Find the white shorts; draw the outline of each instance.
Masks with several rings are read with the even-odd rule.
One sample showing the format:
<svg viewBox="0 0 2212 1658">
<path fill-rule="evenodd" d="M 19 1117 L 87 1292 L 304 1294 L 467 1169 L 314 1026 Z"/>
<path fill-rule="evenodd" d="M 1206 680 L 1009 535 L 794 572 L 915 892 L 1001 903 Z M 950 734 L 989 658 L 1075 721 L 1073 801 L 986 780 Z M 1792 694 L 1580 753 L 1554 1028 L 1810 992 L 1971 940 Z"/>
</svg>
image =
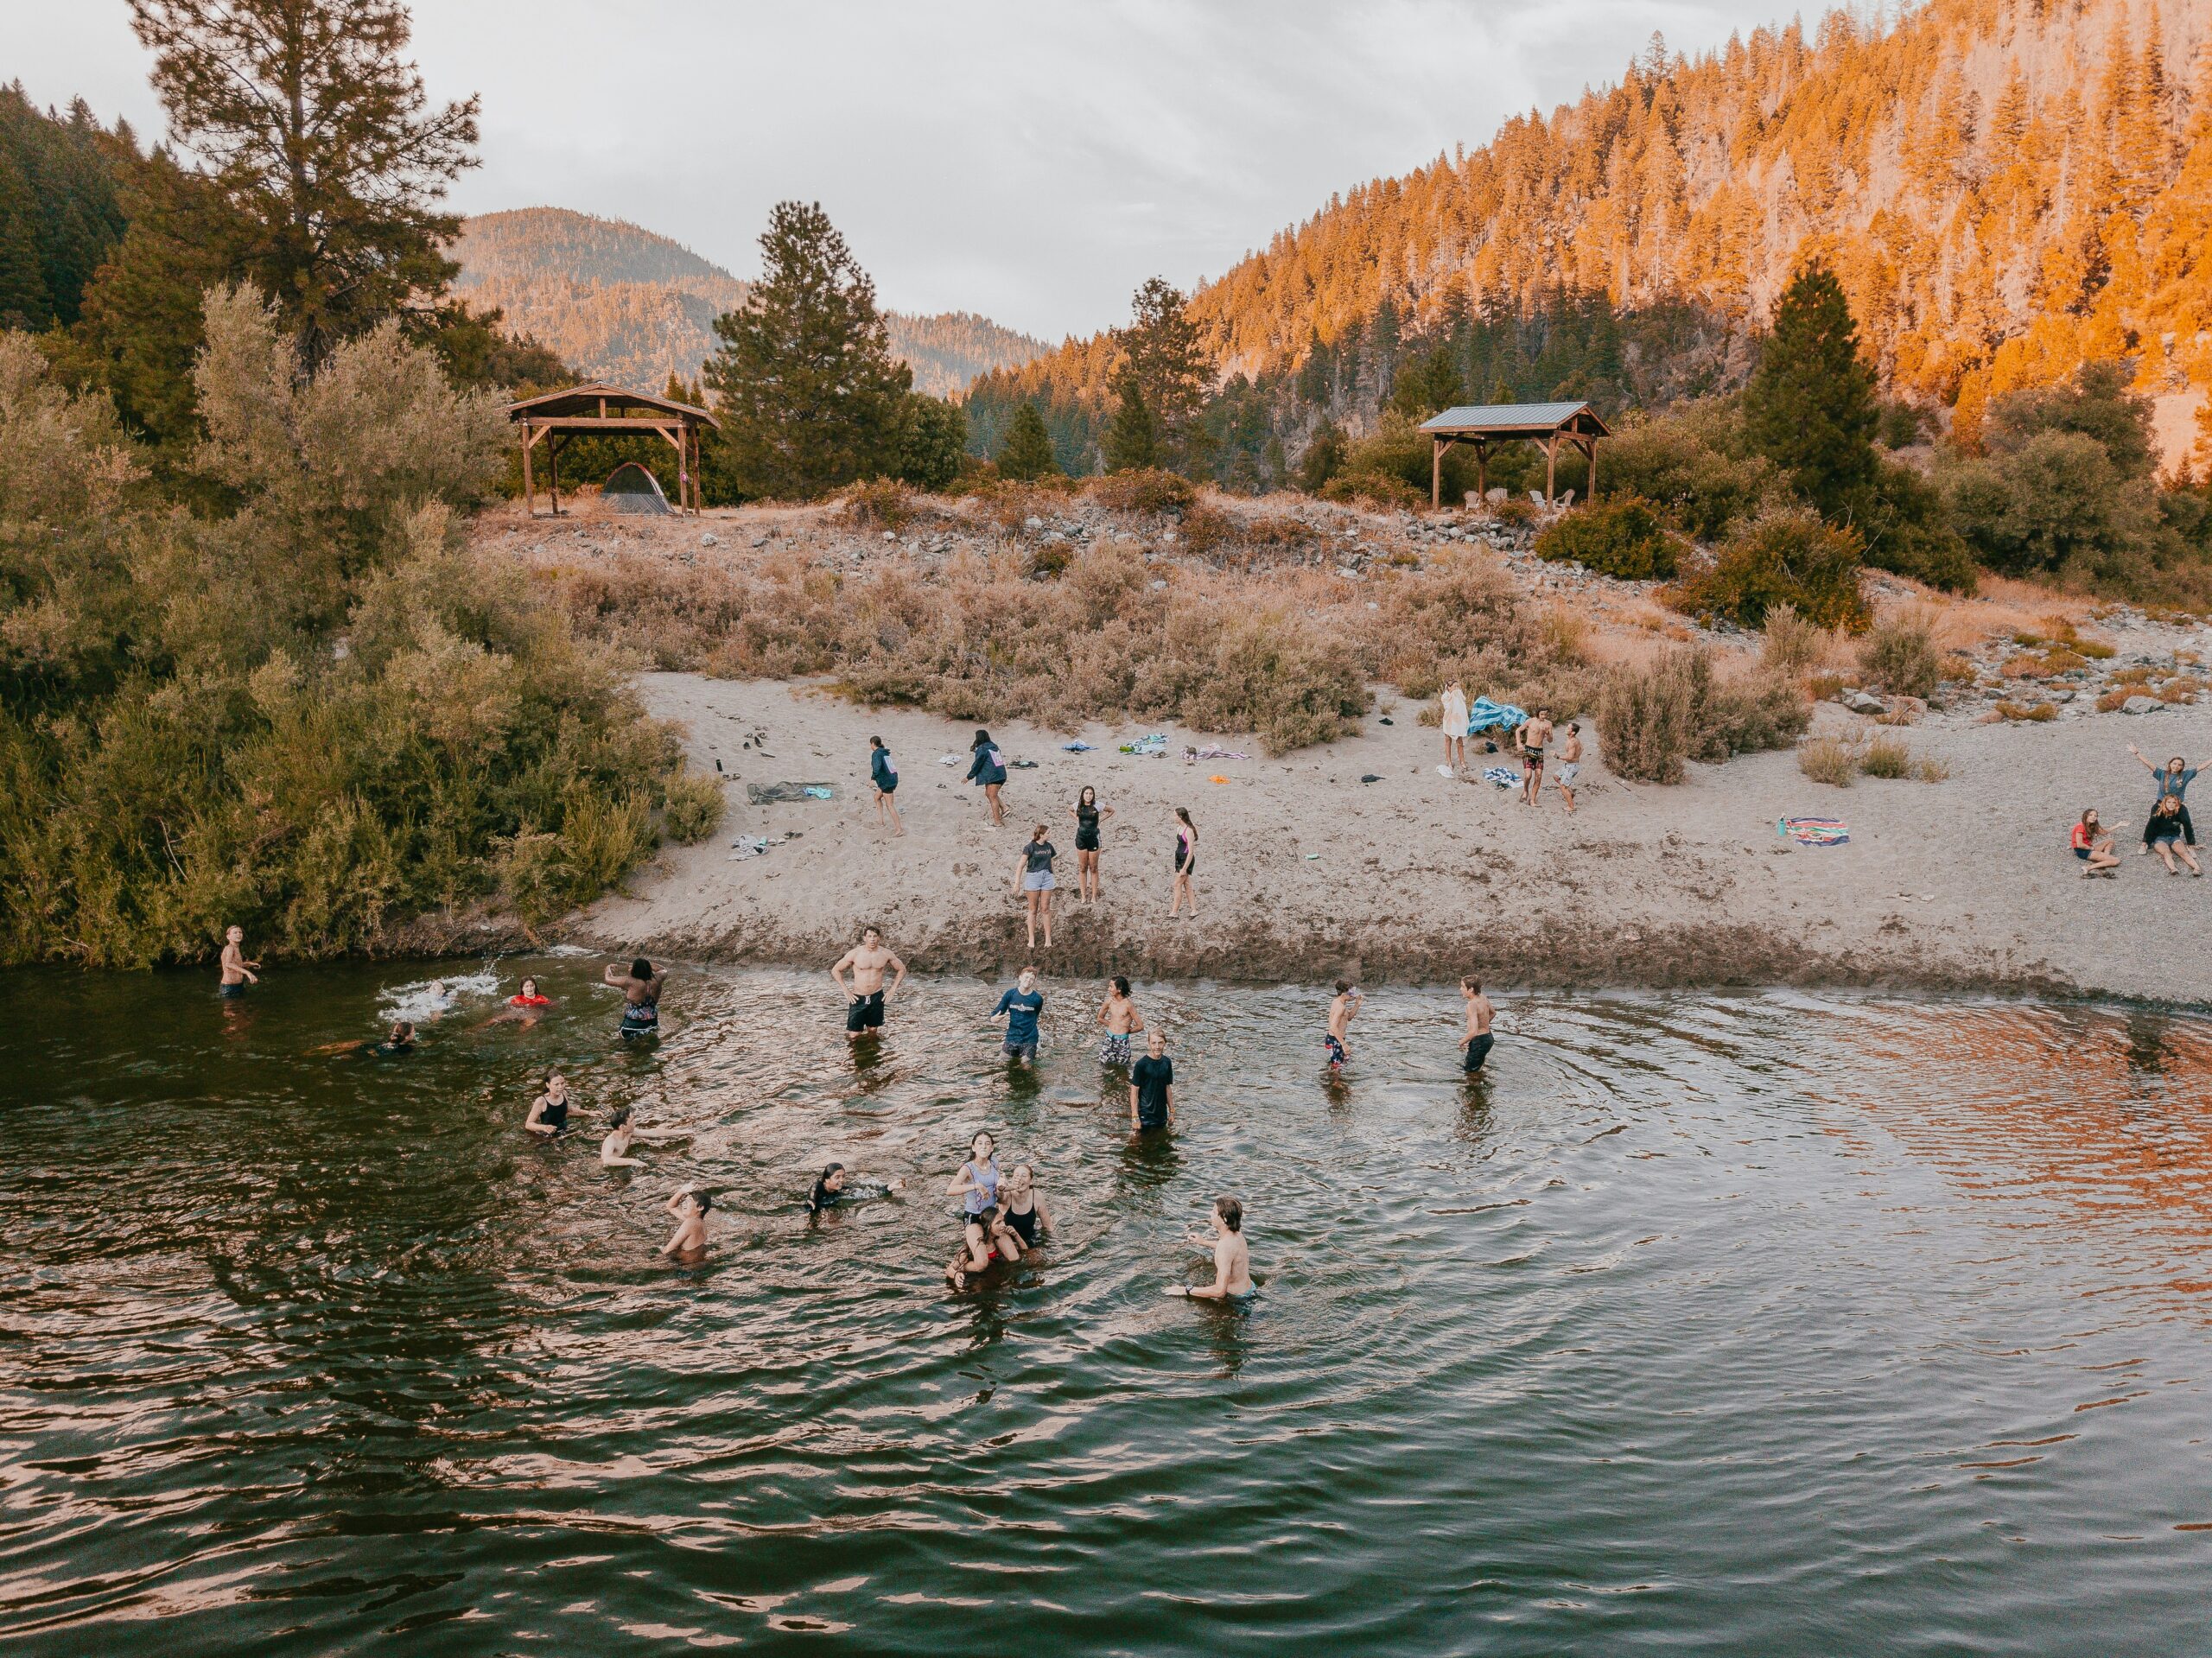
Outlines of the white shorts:
<svg viewBox="0 0 2212 1658">
<path fill-rule="evenodd" d="M 1561 765 L 1556 774 L 1556 780 L 1560 785 L 1572 788 L 1580 772 L 1580 763 L 1567 763 Z"/>
</svg>

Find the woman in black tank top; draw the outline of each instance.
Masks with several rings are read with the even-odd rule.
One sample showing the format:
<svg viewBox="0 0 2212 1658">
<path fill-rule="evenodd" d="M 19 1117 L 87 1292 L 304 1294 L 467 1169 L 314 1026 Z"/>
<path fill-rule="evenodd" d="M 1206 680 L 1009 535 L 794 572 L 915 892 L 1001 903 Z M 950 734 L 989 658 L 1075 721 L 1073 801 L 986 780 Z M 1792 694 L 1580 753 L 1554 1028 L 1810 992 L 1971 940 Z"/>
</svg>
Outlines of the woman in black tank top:
<svg viewBox="0 0 2212 1658">
<path fill-rule="evenodd" d="M 1075 845 L 1077 856 L 1079 896 L 1086 904 L 1096 899 L 1099 893 L 1099 864 L 1102 821 L 1113 816 L 1113 810 L 1097 805 L 1095 789 L 1085 785 L 1071 813 L 1077 826 Z"/>
</svg>

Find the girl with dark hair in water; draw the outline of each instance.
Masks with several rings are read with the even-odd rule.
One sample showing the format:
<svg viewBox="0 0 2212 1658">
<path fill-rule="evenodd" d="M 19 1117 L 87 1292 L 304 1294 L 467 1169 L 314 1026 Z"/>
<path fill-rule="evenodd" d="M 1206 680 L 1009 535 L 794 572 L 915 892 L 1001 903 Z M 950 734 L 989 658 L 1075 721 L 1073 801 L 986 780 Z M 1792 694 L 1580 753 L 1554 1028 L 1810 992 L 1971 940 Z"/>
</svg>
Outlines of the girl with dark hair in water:
<svg viewBox="0 0 2212 1658">
<path fill-rule="evenodd" d="M 1113 809 L 1098 806 L 1095 788 L 1086 785 L 1081 790 L 1071 814 L 1077 823 L 1076 848 L 1079 898 L 1087 905 L 1099 896 L 1099 876 L 1103 822 L 1114 815 Z"/>
<path fill-rule="evenodd" d="M 832 1161 L 826 1165 L 813 1187 L 804 1205 L 810 1218 L 844 1204 L 870 1201 L 903 1191 L 906 1185 L 902 1178 L 882 1183 L 864 1180 L 855 1181 L 842 1162 Z"/>
<path fill-rule="evenodd" d="M 1171 895 L 1170 918 L 1176 918 L 1180 903 L 1188 899 L 1192 919 L 1196 916 L 1195 890 L 1192 882 L 1198 834 L 1188 810 L 1181 806 L 1173 810 L 1178 823 L 1174 854 L 1173 877 Z"/>
<path fill-rule="evenodd" d="M 635 958 L 627 975 L 623 974 L 618 966 L 610 963 L 604 970 L 604 982 L 623 990 L 626 1002 L 618 1032 L 625 1040 L 658 1035 L 658 1004 L 664 979 L 645 957 Z"/>
<path fill-rule="evenodd" d="M 964 1287 L 968 1274 L 986 1269 L 994 1256 L 989 1239 L 998 1201 L 1001 1174 L 995 1160 L 995 1139 L 988 1131 L 978 1131 L 970 1140 L 969 1155 L 947 1189 L 947 1195 L 963 1198 L 963 1250 L 947 1268 L 947 1278 L 956 1289 Z"/>
</svg>

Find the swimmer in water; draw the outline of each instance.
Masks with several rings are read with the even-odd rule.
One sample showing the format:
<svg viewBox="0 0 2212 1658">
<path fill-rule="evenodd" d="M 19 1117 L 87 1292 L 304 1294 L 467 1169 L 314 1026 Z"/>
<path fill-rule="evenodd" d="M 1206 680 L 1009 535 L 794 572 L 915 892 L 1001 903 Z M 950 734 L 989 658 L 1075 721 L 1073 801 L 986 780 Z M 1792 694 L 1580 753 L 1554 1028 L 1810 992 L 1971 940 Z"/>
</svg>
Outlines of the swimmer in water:
<svg viewBox="0 0 2212 1658">
<path fill-rule="evenodd" d="M 414 1025 L 400 1020 L 391 1026 L 385 1039 L 372 1043 L 365 1039 L 326 1045 L 310 1051 L 316 1053 L 349 1053 L 364 1052 L 380 1058 L 410 1054 L 415 1049 Z"/>
<path fill-rule="evenodd" d="M 626 1002 L 617 1033 L 626 1041 L 658 1034 L 658 1005 L 664 982 L 664 975 L 657 972 L 649 960 L 640 957 L 634 959 L 626 975 L 616 964 L 609 964 L 603 971 L 604 982 L 623 990 Z"/>
<path fill-rule="evenodd" d="M 248 983 L 258 983 L 255 969 L 262 964 L 257 961 L 247 961 L 243 955 L 244 930 L 236 924 L 226 929 L 225 943 L 220 955 L 220 971 L 219 995 L 225 999 L 243 998 Z"/>
<path fill-rule="evenodd" d="M 702 1258 L 708 1245 L 707 1218 L 714 1205 L 711 1193 L 687 1185 L 672 1195 L 666 1207 L 668 1212 L 679 1217 L 677 1228 L 659 1252 L 681 1263 L 690 1264 Z"/>
<path fill-rule="evenodd" d="M 508 999 L 501 1009 L 474 1028 L 480 1029 L 499 1023 L 518 1022 L 526 1026 L 534 1025 L 553 1003 L 553 999 L 543 994 L 536 978 L 525 975 L 522 980 L 518 993 Z"/>
<path fill-rule="evenodd" d="M 1186 1241 L 1198 1247 L 1213 1250 L 1217 1277 L 1214 1285 L 1205 1286 L 1170 1286 L 1165 1292 L 1171 1296 L 1214 1299 L 1251 1294 L 1254 1286 L 1249 1274 L 1249 1248 L 1242 1230 L 1243 1213 L 1240 1201 L 1232 1195 L 1217 1197 L 1211 1214 L 1212 1236 L 1191 1233 Z"/>
<path fill-rule="evenodd" d="M 534 1101 L 524 1126 L 528 1132 L 550 1139 L 565 1133 L 571 1101 L 565 1078 L 558 1073 L 548 1075 L 543 1093 Z"/>
<path fill-rule="evenodd" d="M 969 1155 L 947 1188 L 947 1195 L 963 1198 L 963 1250 L 947 1268 L 947 1278 L 956 1289 L 964 1287 L 968 1274 L 983 1270 L 991 1263 L 992 1251 L 989 1240 L 1001 1177 L 995 1160 L 995 1139 L 988 1131 L 978 1131 L 970 1140 Z"/>
<path fill-rule="evenodd" d="M 1346 980 L 1335 981 L 1335 994 L 1331 1003 L 1325 1040 L 1330 1070 L 1341 1070 L 1349 1061 L 1347 1039 L 1349 1022 L 1360 1013 L 1364 995 Z"/>
<path fill-rule="evenodd" d="M 610 1131 L 602 1140 L 599 1159 L 604 1167 L 644 1167 L 643 1160 L 629 1154 L 635 1135 L 632 1107 L 625 1105 L 617 1108 L 610 1120 Z"/>
<path fill-rule="evenodd" d="M 904 1191 L 905 1181 L 899 1178 L 887 1182 L 855 1181 L 842 1163 L 833 1161 L 826 1165 L 804 1203 L 809 1217 L 816 1217 L 842 1204 L 868 1201 Z"/>
<path fill-rule="evenodd" d="M 1466 1013 L 1466 1032 L 1458 1045 L 1464 1051 L 1464 1071 L 1470 1076 L 1480 1070 L 1495 1042 L 1491 1028 L 1495 1017 L 1495 1008 L 1483 992 L 1479 981 L 1471 976 L 1463 979 L 1460 985 Z"/>
<path fill-rule="evenodd" d="M 1035 1190 L 1031 1166 L 1020 1163 L 1007 1172 L 1001 1207 L 993 1229 L 993 1245 L 1007 1260 L 1019 1260 L 1025 1248 L 1036 1248 L 1040 1230 L 1052 1230 L 1052 1217 Z"/>
<path fill-rule="evenodd" d="M 1101 1065 L 1126 1067 L 1131 1061 L 1131 1035 L 1145 1031 L 1144 1022 L 1132 998 L 1128 977 L 1116 975 L 1110 982 L 1109 991 L 1099 1012 L 1097 1021 L 1107 1032 L 1099 1053 Z"/>
</svg>

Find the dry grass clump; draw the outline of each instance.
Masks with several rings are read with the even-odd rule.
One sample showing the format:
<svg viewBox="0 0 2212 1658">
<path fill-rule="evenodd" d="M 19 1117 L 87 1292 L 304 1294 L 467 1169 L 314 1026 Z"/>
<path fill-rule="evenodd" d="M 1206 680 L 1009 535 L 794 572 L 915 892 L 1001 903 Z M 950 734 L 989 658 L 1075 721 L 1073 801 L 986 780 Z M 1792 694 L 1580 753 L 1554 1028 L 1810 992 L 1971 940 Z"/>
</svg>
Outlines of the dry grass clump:
<svg viewBox="0 0 2212 1658">
<path fill-rule="evenodd" d="M 2056 707 L 2050 703 L 2023 704 L 2011 700 L 2000 700 L 1993 705 L 1994 710 L 2004 720 L 2034 722 L 2050 722 L 2056 718 Z"/>
<path fill-rule="evenodd" d="M 1826 735 L 1801 744 L 1796 753 L 1801 772 L 1811 780 L 1840 787 L 1850 786 L 1859 768 L 1859 752 L 1856 746 L 1846 740 Z"/>
<path fill-rule="evenodd" d="M 2169 703 L 2193 703 L 2197 695 L 2207 688 L 2202 682 L 2184 677 L 2177 677 L 2159 686 L 2155 694 L 2161 701 Z"/>
<path fill-rule="evenodd" d="M 1803 732 L 1810 710 L 1792 683 L 1764 670 L 1733 685 L 1715 682 L 1710 653 L 1700 649 L 1668 651 L 1645 665 L 1619 667 L 1607 676 L 1598 696 L 1595 719 L 1608 768 L 1622 777 L 1662 783 L 1680 782 L 1687 760 L 1719 761 L 1733 753 L 1786 746 Z"/>
<path fill-rule="evenodd" d="M 1878 736 L 1868 741 L 1859 754 L 1859 769 L 1866 776 L 1893 779 L 1904 778 L 1911 774 L 1914 759 L 1906 743 L 1892 737 Z"/>
<path fill-rule="evenodd" d="M 2157 677 L 2154 670 L 2147 666 L 2139 664 L 2114 671 L 2110 677 L 2112 683 L 2117 685 L 2146 686 Z"/>
<path fill-rule="evenodd" d="M 2077 654 L 2092 660 L 2108 660 L 2117 654 L 2115 646 L 2101 641 L 2077 638 L 2069 647 Z"/>
<path fill-rule="evenodd" d="M 1765 617 L 1761 652 L 1762 664 L 1777 673 L 1793 677 L 1802 677 L 1826 659 L 1832 636 L 1829 632 L 1804 619 L 1794 605 L 1785 601 L 1770 608 Z"/>
<path fill-rule="evenodd" d="M 1914 761 L 1910 773 L 1915 780 L 1932 784 L 1947 780 L 1951 775 L 1950 766 L 1942 760 L 1930 757 L 1923 757 Z"/>
<path fill-rule="evenodd" d="M 656 670 L 672 670 L 696 668 L 709 656 L 736 626 L 743 608 L 744 589 L 732 576 L 715 567 L 689 567 L 626 555 L 580 567 L 556 567 L 547 574 L 553 594 L 579 629 L 631 653 Z"/>
<path fill-rule="evenodd" d="M 2122 688 L 2107 690 L 2098 696 L 2094 705 L 2098 712 L 2118 712 L 2133 696 L 2142 694 L 2138 689 Z"/>
<path fill-rule="evenodd" d="M 1152 468 L 1109 473 L 1087 483 L 1084 487 L 1090 496 L 1109 510 L 1140 514 L 1181 513 L 1190 508 L 1198 498 L 1196 489 L 1187 480 L 1165 470 Z"/>
<path fill-rule="evenodd" d="M 921 513 L 921 502 L 914 491 L 897 480 L 879 479 L 857 483 L 849 487 L 841 498 L 844 517 L 857 527 L 868 530 L 902 530 Z"/>
<path fill-rule="evenodd" d="M 715 776 L 680 771 L 667 779 L 664 791 L 664 829 L 670 838 L 680 843 L 690 844 L 703 841 L 719 827 L 724 815 L 726 799 L 722 784 Z"/>
<path fill-rule="evenodd" d="M 1926 699 L 1935 694 L 1942 677 L 1942 657 L 1934 643 L 1932 619 L 1923 613 L 1909 613 L 1881 621 L 1868 632 L 1859 653 L 1859 665 L 1875 686 L 1888 694 Z"/>
</svg>

